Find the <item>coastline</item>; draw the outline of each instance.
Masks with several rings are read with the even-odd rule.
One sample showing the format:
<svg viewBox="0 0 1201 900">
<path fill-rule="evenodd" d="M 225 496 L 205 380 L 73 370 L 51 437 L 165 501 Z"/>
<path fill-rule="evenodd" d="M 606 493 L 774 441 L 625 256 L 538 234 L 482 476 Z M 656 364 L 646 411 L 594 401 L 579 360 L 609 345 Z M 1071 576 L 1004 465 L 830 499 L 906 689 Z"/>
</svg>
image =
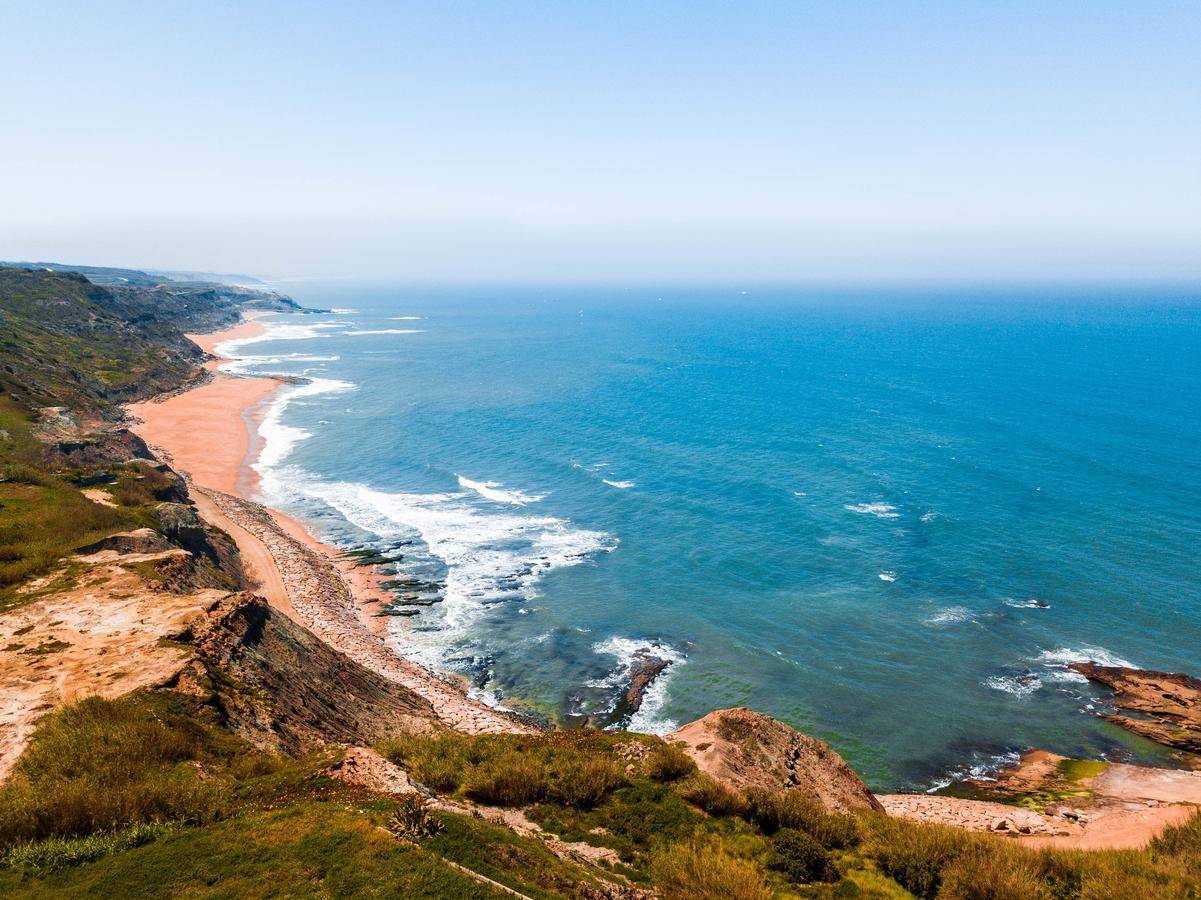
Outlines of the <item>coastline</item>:
<svg viewBox="0 0 1201 900">
<path fill-rule="evenodd" d="M 221 371 L 233 361 L 214 358 L 205 364 L 210 378 L 192 388 L 126 407 L 129 414 L 141 420 L 132 429 L 188 479 L 198 510 L 207 521 L 227 532 L 236 542 L 248 571 L 269 603 L 333 648 L 381 676 L 407 687 L 430 702 L 443 725 L 468 733 L 532 733 L 539 729 L 471 698 L 462 683 L 401 656 L 388 645 L 390 619 L 372 615 L 383 596 L 369 567 L 357 567 L 338 550 L 315 539 L 299 521 L 252 500 L 258 476 L 252 467 L 261 449 L 258 427 L 288 382 L 282 379 Z M 1103 807 L 1076 821 L 982 800 L 919 794 L 878 795 L 889 815 L 973 831 L 1004 831 L 1020 844 L 1074 849 L 1140 846 L 1167 826 L 1186 820 L 1201 797 L 1179 795 L 1180 786 L 1172 783 L 1150 801 L 1139 793 L 1107 797 Z M 266 330 L 253 313 L 228 330 L 189 337 L 210 355 L 225 340 L 254 337 Z"/>
<path fill-rule="evenodd" d="M 203 365 L 210 377 L 190 389 L 126 406 L 132 430 L 187 479 L 201 517 L 233 537 L 255 589 L 275 608 L 337 650 L 380 675 L 405 686 L 431 702 L 440 720 L 449 727 L 470 733 L 532 733 L 539 729 L 467 696 L 465 689 L 458 683 L 397 654 L 387 644 L 387 620 L 371 613 L 382 598 L 371 573 L 346 561 L 338 549 L 318 541 L 297 520 L 252 499 L 258 476 L 252 467 L 262 447 L 257 427 L 286 383 L 278 378 L 240 375 L 222 371 L 231 361 L 218 358 L 214 349 L 224 341 L 254 337 L 266 330 L 252 312 L 231 328 L 212 333 L 187 335 L 213 358 Z"/>
</svg>

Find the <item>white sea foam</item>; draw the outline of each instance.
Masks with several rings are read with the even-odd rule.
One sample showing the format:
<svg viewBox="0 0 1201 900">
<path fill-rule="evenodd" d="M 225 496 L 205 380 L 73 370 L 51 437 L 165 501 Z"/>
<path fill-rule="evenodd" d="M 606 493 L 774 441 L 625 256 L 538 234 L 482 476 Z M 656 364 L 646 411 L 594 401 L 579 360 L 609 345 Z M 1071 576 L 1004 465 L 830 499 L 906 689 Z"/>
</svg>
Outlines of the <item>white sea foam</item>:
<svg viewBox="0 0 1201 900">
<path fill-rule="evenodd" d="M 1135 664 L 1101 647 L 1085 646 L 1077 649 L 1073 648 L 1061 648 L 1041 652 L 1036 660 L 1046 666 L 1066 668 L 1070 663 L 1096 662 L 1103 666 L 1136 668 Z"/>
<path fill-rule="evenodd" d="M 932 626 L 939 626 L 976 621 L 973 612 L 969 608 L 961 606 L 954 606 L 942 609 L 925 620 L 925 624 Z"/>
<path fill-rule="evenodd" d="M 886 571 L 879 573 L 878 578 L 883 581 L 888 582 L 895 582 L 897 576 L 895 571 Z"/>
<path fill-rule="evenodd" d="M 900 514 L 895 511 L 896 507 L 892 505 L 882 502 L 867 502 L 869 503 L 848 504 L 843 507 L 847 510 L 855 513 L 872 515 L 878 518 L 887 519 L 891 519 L 898 518 Z"/>
<path fill-rule="evenodd" d="M 920 517 L 920 521 L 927 523 L 932 521 L 940 517 L 939 513 L 933 510 L 925 513 Z"/>
<path fill-rule="evenodd" d="M 1003 599 L 1003 603 L 1007 606 L 1014 608 L 1025 609 L 1045 609 L 1050 607 L 1050 604 L 1037 598 L 1023 598 L 1019 599 L 1007 597 Z"/>
<path fill-rule="evenodd" d="M 331 308 L 330 312 L 337 315 L 346 315 L 359 313 L 357 309 L 345 308 Z"/>
<path fill-rule="evenodd" d="M 422 329 L 364 329 L 362 330 L 347 330 L 342 333 L 349 336 L 376 335 L 388 335 L 407 334 L 426 333 Z"/>
<path fill-rule="evenodd" d="M 613 637 L 593 645 L 593 651 L 602 655 L 610 655 L 617 658 L 618 663 L 608 676 L 588 682 L 590 687 L 623 687 L 630 670 L 637 657 L 648 655 L 670 661 L 671 665 L 652 681 L 644 694 L 641 706 L 624 726 L 628 730 L 640 733 L 666 735 L 678 728 L 676 721 L 658 717 L 668 700 L 667 686 L 669 678 L 686 659 L 683 653 L 666 643 L 655 640 L 639 640 L 622 637 Z"/>
<path fill-rule="evenodd" d="M 282 391 L 270 406 L 258 429 L 263 441 L 259 456 L 253 466 L 264 478 L 265 487 L 273 477 L 270 472 L 287 458 L 298 443 L 310 437 L 311 433 L 301 428 L 283 423 L 282 417 L 289 405 L 295 401 L 324 394 L 339 393 L 353 390 L 355 385 L 348 382 L 324 378 L 315 378 L 305 383 L 291 386 Z"/>
<path fill-rule="evenodd" d="M 631 481 L 622 481 L 603 479 L 602 482 L 613 487 L 623 489 L 628 489 L 636 486 L 635 482 Z"/>
<path fill-rule="evenodd" d="M 1070 663 L 1096 662 L 1103 666 L 1122 667 L 1136 667 L 1133 663 L 1103 648 L 1086 646 L 1078 649 L 1070 648 L 1060 648 L 1040 653 L 1035 661 L 1042 664 L 1046 670 L 1044 678 L 1049 681 L 1065 683 L 1085 684 L 1089 681 L 1085 676 L 1069 668 Z"/>
<path fill-rule="evenodd" d="M 458 482 L 461 487 L 474 491 L 487 499 L 497 502 L 515 505 L 524 505 L 542 500 L 545 495 L 528 494 L 517 490 L 504 490 L 500 483 L 494 481 L 478 482 L 459 475 Z"/>
<path fill-rule="evenodd" d="M 1042 679 L 1038 676 L 1031 673 L 1022 673 L 1014 675 L 1000 675 L 987 678 L 982 682 L 984 686 L 1019 697 L 1028 697 L 1037 691 L 1042 685 Z"/>
<path fill-rule="evenodd" d="M 1011 767 L 1020 761 L 1021 755 L 1018 751 L 1010 751 L 1001 754 L 993 755 L 981 760 L 977 754 L 977 760 L 965 765 L 957 765 L 935 780 L 931 787 L 927 787 L 927 793 L 933 793 L 954 783 L 966 779 L 981 781 L 994 781 L 996 772 Z"/>
<path fill-rule="evenodd" d="M 238 358 L 238 351 L 245 346 L 271 341 L 300 340 L 313 339 L 321 336 L 322 331 L 333 329 L 341 329 L 349 327 L 351 323 L 324 323 L 302 324 L 291 322 L 277 323 L 265 323 L 265 331 L 256 335 L 238 338 L 232 338 L 221 342 L 214 347 L 214 352 L 219 356 Z"/>
<path fill-rule="evenodd" d="M 323 501 L 355 525 L 388 540 L 420 537 L 432 555 L 446 566 L 444 601 L 435 607 L 442 620 L 439 631 L 407 631 L 400 652 L 435 668 L 445 664 L 445 649 L 463 638 L 465 630 L 477 620 L 490 603 L 518 595 L 528 599 L 535 597 L 539 578 L 553 569 L 577 565 L 593 554 L 611 551 L 618 542 L 606 533 L 581 529 L 561 518 L 484 510 L 472 494 L 462 492 L 418 494 L 383 492 L 359 483 L 318 481 L 296 471 L 289 473 L 289 485 L 294 494 Z"/>
</svg>

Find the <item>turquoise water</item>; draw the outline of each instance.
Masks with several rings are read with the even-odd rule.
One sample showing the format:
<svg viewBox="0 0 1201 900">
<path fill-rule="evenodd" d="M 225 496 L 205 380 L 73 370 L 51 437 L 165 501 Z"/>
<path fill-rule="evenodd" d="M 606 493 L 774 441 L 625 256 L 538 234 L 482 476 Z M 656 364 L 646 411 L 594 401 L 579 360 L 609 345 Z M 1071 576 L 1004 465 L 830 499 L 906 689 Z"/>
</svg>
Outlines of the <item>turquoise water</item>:
<svg viewBox="0 0 1201 900">
<path fill-rule="evenodd" d="M 609 715 L 625 664 L 640 646 L 675 660 L 631 725 L 660 731 L 722 706 L 749 705 L 830 741 L 877 788 L 932 786 L 969 767 L 985 768 L 1026 747 L 1155 759 L 1154 748 L 1094 718 L 1102 693 L 1065 670 L 1068 660 L 1092 658 L 1171 670 L 1201 670 L 1201 572 L 1201 303 L 1189 291 L 1068 289 L 895 291 L 661 288 L 421 288 L 351 282 L 285 285 L 300 303 L 342 310 L 317 317 L 276 317 L 264 340 L 228 348 L 246 370 L 303 373 L 315 380 L 286 391 L 267 419 L 262 469 L 264 498 L 303 517 L 317 534 L 348 547 L 373 544 L 401 554 L 399 576 L 439 581 L 445 600 L 394 623 L 396 646 L 425 662 L 467 673 L 487 700 L 569 721 Z"/>
</svg>

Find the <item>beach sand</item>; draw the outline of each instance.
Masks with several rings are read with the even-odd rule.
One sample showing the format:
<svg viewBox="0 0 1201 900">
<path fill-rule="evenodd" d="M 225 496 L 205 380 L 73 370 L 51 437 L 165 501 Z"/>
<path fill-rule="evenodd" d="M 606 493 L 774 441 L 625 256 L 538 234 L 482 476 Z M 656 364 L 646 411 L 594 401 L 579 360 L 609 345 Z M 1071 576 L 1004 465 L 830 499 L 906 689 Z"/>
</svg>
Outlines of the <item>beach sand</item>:
<svg viewBox="0 0 1201 900">
<path fill-rule="evenodd" d="M 468 732 L 532 732 L 534 728 L 466 696 L 461 686 L 393 652 L 387 644 L 389 619 L 372 615 L 383 598 L 372 572 L 340 558 L 339 551 L 316 540 L 297 520 L 253 502 L 257 476 L 251 467 L 260 449 L 257 427 L 282 382 L 271 378 L 239 376 L 222 371 L 226 361 L 214 360 L 205 364 L 212 378 L 192 389 L 127 406 L 133 429 L 159 455 L 188 478 L 199 515 L 234 538 L 250 578 L 270 604 L 350 658 L 428 699 L 446 725 Z M 223 341 L 262 334 L 264 326 L 251 316 L 232 328 L 207 335 L 188 335 L 209 354 Z"/>
</svg>

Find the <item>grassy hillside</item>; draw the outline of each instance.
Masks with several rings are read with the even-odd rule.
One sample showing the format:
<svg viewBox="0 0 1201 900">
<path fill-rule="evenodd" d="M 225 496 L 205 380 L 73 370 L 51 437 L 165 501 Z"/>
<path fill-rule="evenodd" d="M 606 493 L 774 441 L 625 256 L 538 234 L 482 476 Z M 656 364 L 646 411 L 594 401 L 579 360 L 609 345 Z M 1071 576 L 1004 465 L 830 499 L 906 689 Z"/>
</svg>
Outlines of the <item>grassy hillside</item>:
<svg viewBox="0 0 1201 900">
<path fill-rule="evenodd" d="M 655 737 L 594 731 L 562 732 L 538 736 L 417 735 L 379 748 L 464 811 L 434 811 L 428 835 L 400 841 L 389 828 L 398 800 L 337 781 L 325 773 L 337 750 L 296 759 L 255 750 L 221 726 L 219 711 L 173 692 L 145 692 L 115 701 L 86 700 L 44 718 L 11 783 L 0 789 L 0 894 L 7 896 L 312 896 L 505 897 L 464 870 L 533 897 L 604 897 L 604 884 L 658 892 L 666 898 L 868 897 L 1059 898 L 1194 898 L 1201 879 L 1201 817 L 1167 832 L 1144 851 L 1058 852 L 1026 850 L 1008 839 L 914 824 L 869 813 L 856 817 L 825 813 L 794 794 L 738 793 L 710 782 L 675 750 Z M 518 833 L 489 818 L 492 804 L 517 809 L 562 839 L 612 851 L 611 859 L 595 865 L 558 858 L 538 836 Z"/>
<path fill-rule="evenodd" d="M 169 318 L 141 309 L 127 297 L 119 297 L 108 289 L 94 285 L 81 275 L 16 269 L 0 269 L 0 389 L 26 408 L 64 406 L 78 414 L 114 419 L 120 417 L 115 405 L 182 384 L 204 357 Z"/>
</svg>

